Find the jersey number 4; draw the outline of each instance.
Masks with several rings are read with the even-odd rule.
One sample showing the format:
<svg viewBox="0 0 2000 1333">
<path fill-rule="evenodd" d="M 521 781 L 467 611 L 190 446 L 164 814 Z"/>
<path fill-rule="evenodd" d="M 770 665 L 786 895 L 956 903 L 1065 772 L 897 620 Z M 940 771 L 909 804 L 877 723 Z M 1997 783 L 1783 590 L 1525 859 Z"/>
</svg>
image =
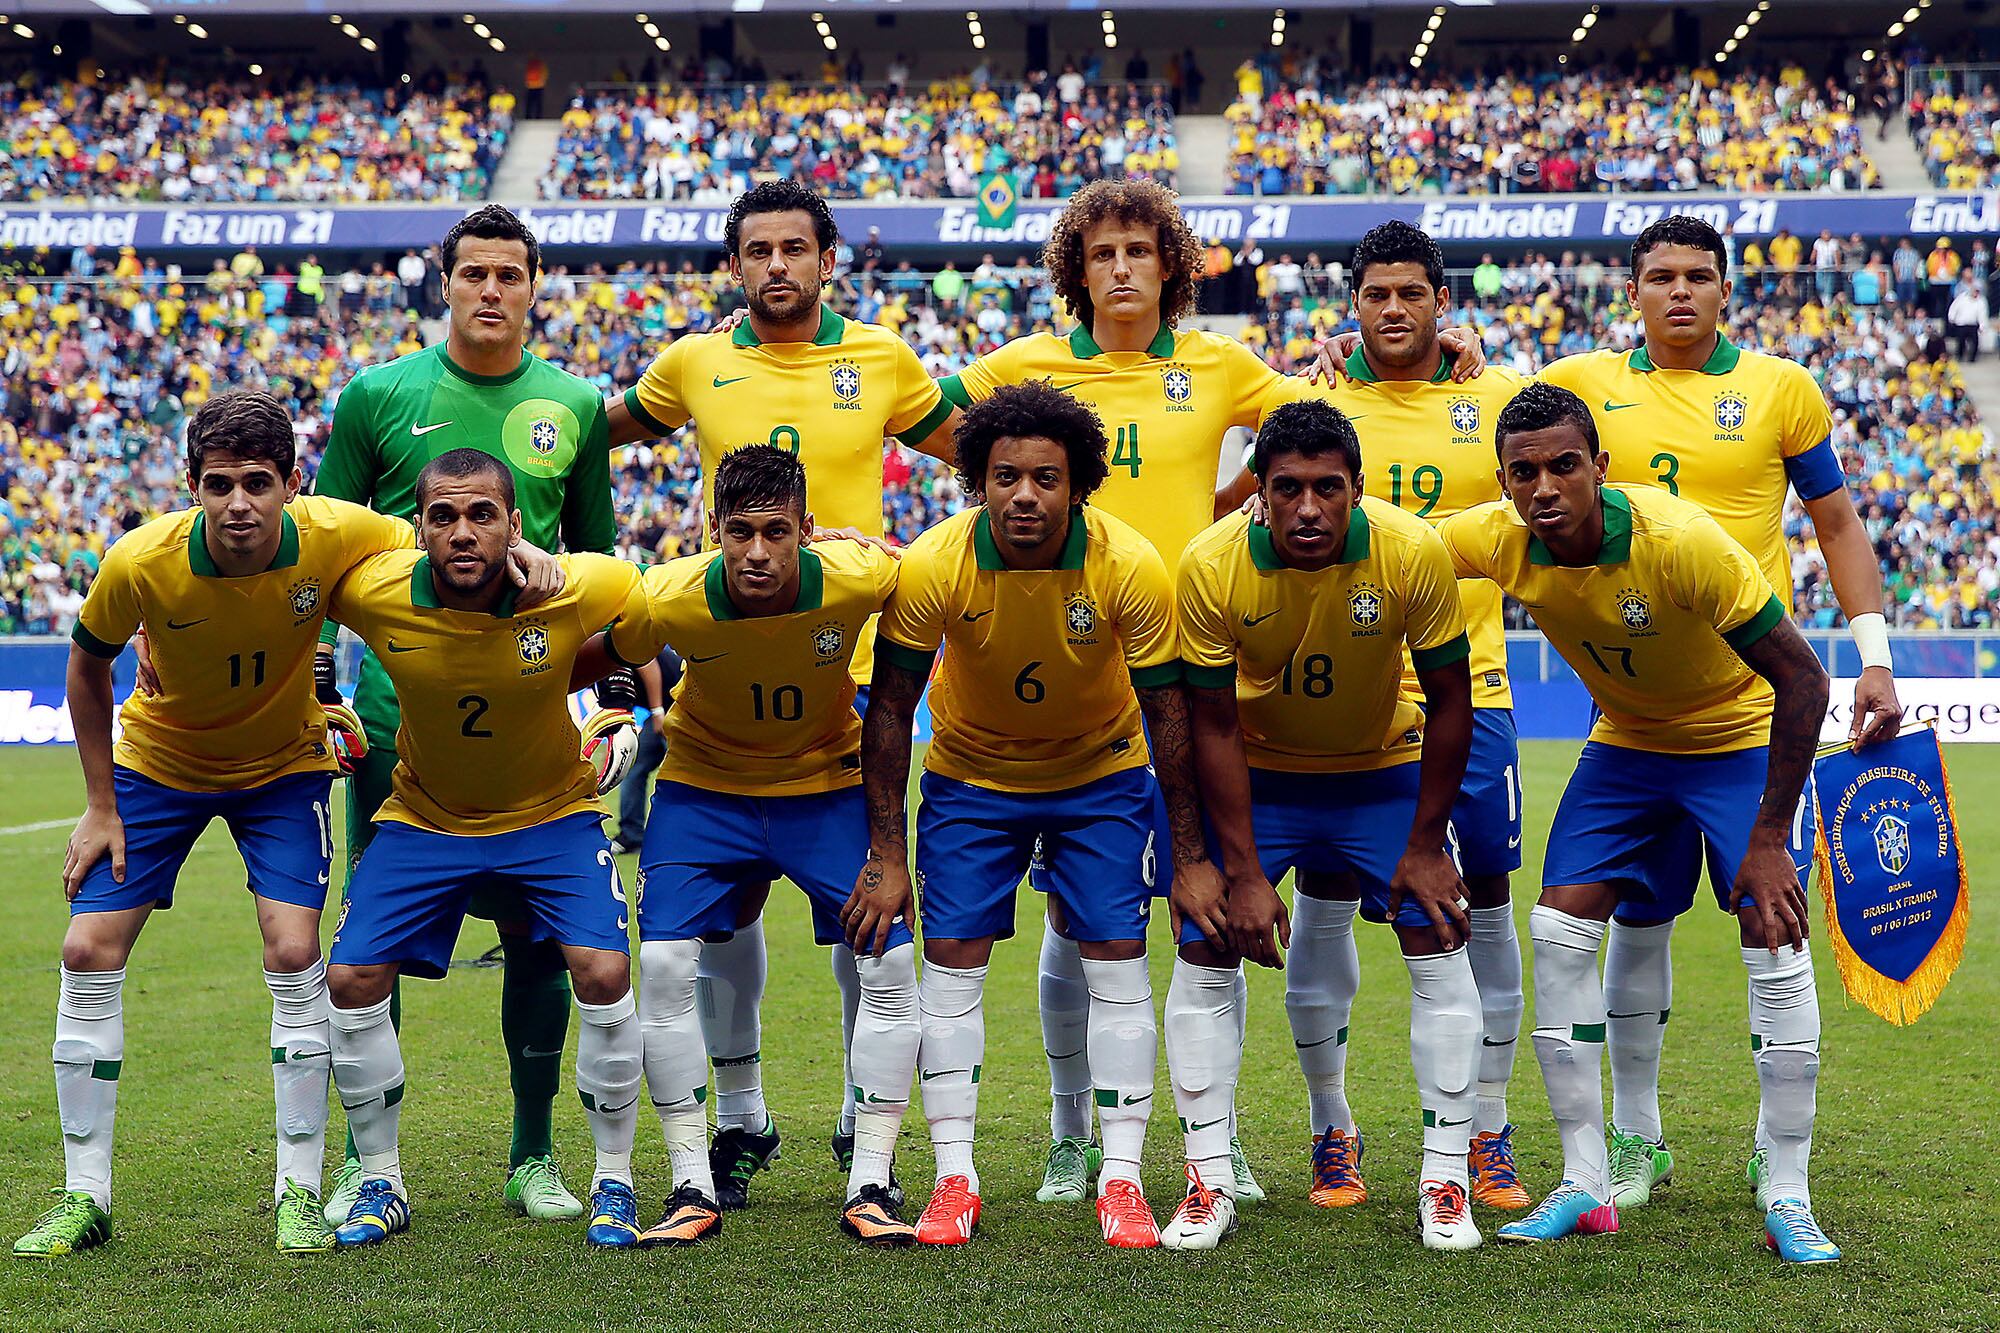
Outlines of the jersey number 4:
<svg viewBox="0 0 2000 1333">
<path fill-rule="evenodd" d="M 1136 478 L 1139 474 L 1142 464 L 1139 440 L 1139 429 L 1137 423 L 1117 427 L 1113 451 L 1109 461 L 1110 466 L 1116 468 L 1121 467 L 1127 470 L 1130 476 Z"/>
</svg>

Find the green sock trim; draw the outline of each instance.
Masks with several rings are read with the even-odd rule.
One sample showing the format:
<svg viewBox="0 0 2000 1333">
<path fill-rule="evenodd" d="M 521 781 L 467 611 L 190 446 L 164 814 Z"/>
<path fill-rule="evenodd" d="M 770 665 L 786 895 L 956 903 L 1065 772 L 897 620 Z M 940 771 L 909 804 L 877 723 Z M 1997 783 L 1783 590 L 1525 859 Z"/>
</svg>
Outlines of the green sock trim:
<svg viewBox="0 0 2000 1333">
<path fill-rule="evenodd" d="M 531 941 L 521 936 L 503 935 L 501 941 L 505 968 L 501 996 L 501 1029 L 509 1063 L 510 1083 L 514 1098 L 509 1170 L 528 1160 L 553 1154 L 553 1102 L 561 1084 L 561 1057 L 569 1028 L 571 987 L 560 946 L 552 941 Z"/>
<path fill-rule="evenodd" d="M 1603 1043 L 1606 1039 L 1606 1024 L 1572 1024 L 1572 1039 L 1576 1041 Z"/>
<path fill-rule="evenodd" d="M 96 1080 L 111 1081 L 116 1081 L 119 1077 L 122 1067 L 122 1060 L 95 1060 L 92 1065 L 91 1077 Z"/>
</svg>

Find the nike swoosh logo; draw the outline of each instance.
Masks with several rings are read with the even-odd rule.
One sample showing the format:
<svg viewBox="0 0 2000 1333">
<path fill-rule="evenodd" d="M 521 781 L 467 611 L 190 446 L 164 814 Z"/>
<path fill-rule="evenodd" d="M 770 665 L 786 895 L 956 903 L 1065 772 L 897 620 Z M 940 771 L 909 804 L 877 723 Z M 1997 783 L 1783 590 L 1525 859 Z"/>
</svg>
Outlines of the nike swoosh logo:
<svg viewBox="0 0 2000 1333">
<path fill-rule="evenodd" d="M 712 380 L 712 387 L 717 388 L 725 387 L 752 378 L 748 375 L 724 380 L 721 376 L 714 376 Z"/>
<path fill-rule="evenodd" d="M 1471 1116 L 1455 1120 L 1440 1118 L 1438 1119 L 1437 1124 L 1439 1128 L 1454 1127 L 1470 1123 Z"/>
<path fill-rule="evenodd" d="M 970 1073 L 970 1069 L 962 1068 L 950 1069 L 920 1072 L 920 1081 L 930 1081 L 936 1078 L 959 1073 Z"/>
<path fill-rule="evenodd" d="M 1121 1105 L 1128 1106 L 1134 1105 L 1151 1099 L 1153 1095 L 1150 1091 L 1139 1095 L 1124 1096 L 1121 1101 Z"/>
<path fill-rule="evenodd" d="M 967 622 L 976 622 L 991 614 L 994 608 L 990 608 L 977 614 L 961 611 L 962 619 Z"/>
<path fill-rule="evenodd" d="M 1516 1044 L 1514 1040 L 1502 1041 L 1495 1041 L 1489 1038 L 1482 1036 L 1481 1043 L 1483 1047 L 1496 1048 L 1502 1048 Z"/>
<path fill-rule="evenodd" d="M 559 1047 L 552 1050 L 538 1050 L 524 1045 L 521 1051 L 522 1058 L 559 1058 L 563 1053 L 563 1049 Z"/>
<path fill-rule="evenodd" d="M 863 1097 L 864 1104 L 896 1105 L 903 1104 L 897 1100 L 880 1096 L 872 1092 L 868 1092 Z"/>
<path fill-rule="evenodd" d="M 1508 846 L 1510 850 L 1518 848 L 1521 843 L 1521 837 L 1517 835 L 1509 839 Z"/>
<path fill-rule="evenodd" d="M 170 630 L 182 630 L 204 623 L 209 618 L 202 618 L 185 622 L 179 622 L 169 619 L 167 625 Z"/>
<path fill-rule="evenodd" d="M 690 655 L 684 659 L 689 665 L 703 664 L 717 660 L 728 655 L 727 652 L 706 656 L 698 656 Z"/>
<path fill-rule="evenodd" d="M 1088 381 L 1077 381 L 1067 384 L 1053 386 L 1057 392 L 1065 392 L 1081 385 Z"/>
<path fill-rule="evenodd" d="M 1620 1013 L 1607 1011 L 1607 1019 L 1626 1019 L 1652 1016 L 1650 1012 Z"/>
<path fill-rule="evenodd" d="M 1310 1043 L 1302 1043 L 1295 1041 L 1295 1047 L 1300 1050 L 1311 1049 L 1336 1040 L 1339 1034 L 1337 1033 L 1326 1038 Z"/>
<path fill-rule="evenodd" d="M 1353 422 L 1365 419 L 1367 414 L 1344 414 L 1349 422 Z"/>
<path fill-rule="evenodd" d="M 1603 411 L 1611 412 L 1639 406 L 1641 404 L 1635 403 L 1614 404 L 1607 399 L 1603 404 Z"/>
<path fill-rule="evenodd" d="M 1229 1118 L 1225 1116 L 1206 1122 L 1195 1122 L 1190 1124 L 1189 1131 L 1194 1132 L 1206 1129 L 1225 1122 Z"/>
<path fill-rule="evenodd" d="M 392 639 L 387 646 L 389 652 L 397 654 L 420 650 L 426 645 L 398 645 Z"/>
<path fill-rule="evenodd" d="M 413 422 L 410 427 L 410 432 L 413 437 L 419 438 L 432 432 L 453 424 L 450 420 L 442 423 L 437 423 L 420 427 Z"/>
<path fill-rule="evenodd" d="M 1275 610 L 1253 618 L 1247 614 L 1243 617 L 1243 626 L 1252 627 L 1276 615 L 1280 612 Z"/>
</svg>

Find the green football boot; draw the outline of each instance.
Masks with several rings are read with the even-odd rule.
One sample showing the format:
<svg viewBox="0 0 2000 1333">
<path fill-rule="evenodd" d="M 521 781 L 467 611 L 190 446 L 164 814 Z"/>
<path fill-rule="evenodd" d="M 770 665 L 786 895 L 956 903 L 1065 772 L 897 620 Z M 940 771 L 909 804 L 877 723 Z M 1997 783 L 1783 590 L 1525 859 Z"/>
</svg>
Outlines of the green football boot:
<svg viewBox="0 0 2000 1333">
<path fill-rule="evenodd" d="M 1266 1194 L 1253 1175 L 1240 1138 L 1232 1136 L 1230 1144 L 1230 1153 L 1235 1189 L 1235 1201 L 1239 1204 L 1265 1201 Z"/>
<path fill-rule="evenodd" d="M 1651 1142 L 1636 1134 L 1624 1134 L 1612 1129 L 1609 1138 L 1609 1168 L 1614 1206 L 1620 1210 L 1639 1207 L 1649 1202 L 1653 1189 L 1668 1181 L 1673 1167 L 1672 1155 L 1662 1142 Z"/>
<path fill-rule="evenodd" d="M 57 1189 L 50 1192 L 60 1196 L 60 1202 L 43 1214 L 32 1229 L 15 1242 L 13 1253 L 18 1258 L 52 1258 L 95 1247 L 110 1241 L 112 1234 L 111 1216 L 87 1193 Z"/>
<path fill-rule="evenodd" d="M 585 1211 L 583 1203 L 567 1189 L 551 1156 L 542 1156 L 526 1160 L 512 1172 L 506 1183 L 504 1197 L 509 1208 L 537 1221 L 568 1221 L 583 1218 Z"/>
<path fill-rule="evenodd" d="M 1034 1196 L 1038 1202 L 1080 1202 L 1090 1197 L 1104 1156 L 1099 1145 L 1081 1137 L 1066 1137 L 1052 1142 L 1045 1166 L 1044 1180 Z"/>
<path fill-rule="evenodd" d="M 1752 1188 L 1757 1207 L 1760 1211 L 1770 1212 L 1772 1201 L 1767 1197 L 1768 1151 L 1759 1146 L 1747 1161 L 1745 1174 L 1747 1182 Z"/>
<path fill-rule="evenodd" d="M 276 1247 L 279 1253 L 318 1253 L 332 1250 L 336 1243 L 333 1229 L 326 1223 L 322 1204 L 316 1192 L 288 1178 L 276 1208 Z"/>
<path fill-rule="evenodd" d="M 323 1211 L 323 1219 L 331 1229 L 345 1225 L 360 1191 L 363 1177 L 358 1159 L 345 1159 L 335 1175 L 333 1188 L 326 1200 Z"/>
</svg>

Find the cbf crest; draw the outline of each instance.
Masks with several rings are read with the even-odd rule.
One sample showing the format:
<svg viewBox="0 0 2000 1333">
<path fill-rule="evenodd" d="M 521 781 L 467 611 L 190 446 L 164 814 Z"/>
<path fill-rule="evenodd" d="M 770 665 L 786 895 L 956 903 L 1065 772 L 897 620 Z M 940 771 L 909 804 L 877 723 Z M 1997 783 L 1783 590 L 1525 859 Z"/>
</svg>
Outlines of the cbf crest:
<svg viewBox="0 0 2000 1333">
<path fill-rule="evenodd" d="M 538 667 L 548 658 L 550 647 L 550 637 L 546 627 L 538 623 L 531 623 L 518 630 L 516 636 L 519 655 L 522 661 L 530 667 Z"/>
<path fill-rule="evenodd" d="M 529 446 L 536 455 L 546 457 L 554 453 L 560 442 L 560 425 L 554 418 L 549 416 L 535 418 L 529 429 Z"/>
<path fill-rule="evenodd" d="M 1190 402 L 1192 390 L 1192 375 L 1188 367 L 1179 363 L 1168 363 L 1161 371 L 1164 396 L 1170 408 L 1185 408 Z"/>
<path fill-rule="evenodd" d="M 1651 626 L 1650 602 L 1644 593 L 1636 589 L 1621 589 L 1615 602 L 1622 622 L 1628 631 L 1637 632 L 1649 630 Z"/>
<path fill-rule="evenodd" d="M 1351 590 L 1348 596 L 1348 605 L 1351 620 L 1358 629 L 1373 632 L 1380 623 L 1383 610 L 1383 596 L 1381 590 L 1373 584 L 1364 583 Z"/>
<path fill-rule="evenodd" d="M 1080 592 L 1069 597 L 1065 606 L 1065 624 L 1073 642 L 1088 639 L 1094 632 L 1097 626 L 1097 613 L 1094 604 L 1087 594 Z"/>
<path fill-rule="evenodd" d="M 816 628 L 812 637 L 812 645 L 815 653 L 822 663 L 838 657 L 844 645 L 845 639 L 843 626 L 837 622 L 829 622 Z"/>
<path fill-rule="evenodd" d="M 303 619 L 309 616 L 317 609 L 320 599 L 320 586 L 317 579 L 306 579 L 294 584 L 289 593 L 290 608 L 295 619 Z"/>
<path fill-rule="evenodd" d="M 1461 397 L 1452 399 L 1448 409 L 1450 425 L 1454 434 L 1458 436 L 1479 436 L 1481 417 L 1480 404 L 1472 398 Z"/>
<path fill-rule="evenodd" d="M 1721 395 L 1716 401 L 1714 408 L 1714 421 L 1718 430 L 1726 435 L 1734 436 L 1740 433 L 1747 419 L 1748 411 L 1747 401 L 1739 394 L 1732 392 Z"/>
<path fill-rule="evenodd" d="M 837 404 L 854 404 L 861 394 L 862 380 L 860 367 L 853 360 L 843 359 L 833 363 L 829 370 L 832 389 Z"/>
</svg>

